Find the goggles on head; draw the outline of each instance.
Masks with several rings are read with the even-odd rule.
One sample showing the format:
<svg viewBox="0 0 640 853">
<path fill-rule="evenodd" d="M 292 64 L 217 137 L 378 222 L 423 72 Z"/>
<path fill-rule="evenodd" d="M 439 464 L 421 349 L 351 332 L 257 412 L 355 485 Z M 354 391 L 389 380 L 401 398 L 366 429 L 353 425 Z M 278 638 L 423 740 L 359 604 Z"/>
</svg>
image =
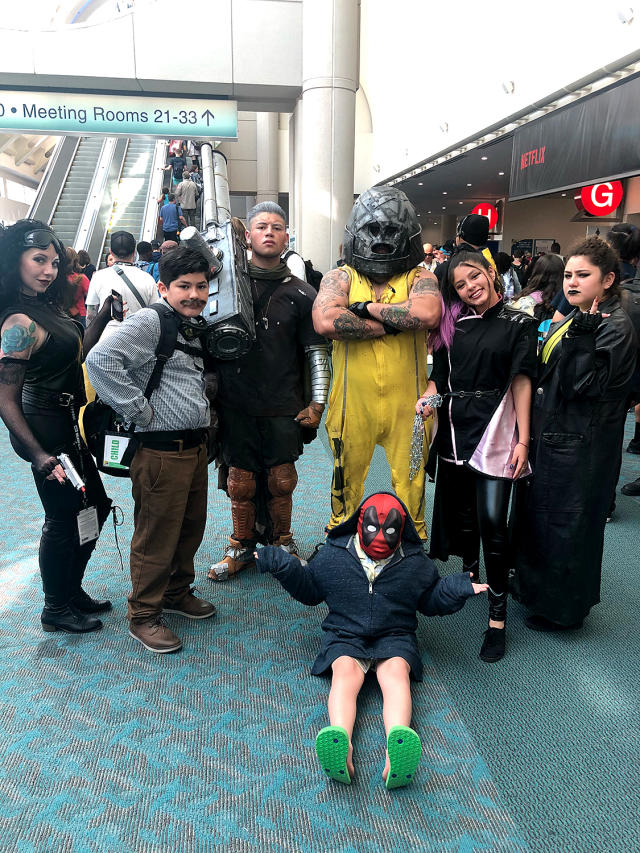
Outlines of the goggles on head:
<svg viewBox="0 0 640 853">
<path fill-rule="evenodd" d="M 61 244 L 54 232 L 48 229 L 35 229 L 26 233 L 23 238 L 23 244 L 25 248 L 31 248 L 46 249 L 51 244 L 61 256 L 64 252 Z"/>
</svg>

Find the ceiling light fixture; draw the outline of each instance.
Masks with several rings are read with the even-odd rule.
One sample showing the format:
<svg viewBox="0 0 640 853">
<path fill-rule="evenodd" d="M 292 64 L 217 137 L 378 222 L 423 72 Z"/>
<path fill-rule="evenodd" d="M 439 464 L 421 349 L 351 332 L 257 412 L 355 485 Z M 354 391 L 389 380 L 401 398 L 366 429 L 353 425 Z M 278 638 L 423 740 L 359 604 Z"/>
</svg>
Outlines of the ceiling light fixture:
<svg viewBox="0 0 640 853">
<path fill-rule="evenodd" d="M 443 191 L 442 193 L 443 195 L 447 195 L 447 191 Z"/>
<path fill-rule="evenodd" d="M 500 176 L 504 176 L 504 171 L 501 171 L 497 174 Z"/>
<path fill-rule="evenodd" d="M 489 158 L 485 155 L 484 154 L 481 158 L 481 160 L 485 161 Z"/>
<path fill-rule="evenodd" d="M 471 187 L 472 185 L 472 183 L 467 183 L 467 187 Z"/>
<path fill-rule="evenodd" d="M 418 186 L 423 186 L 423 182 L 418 182 Z"/>
</svg>

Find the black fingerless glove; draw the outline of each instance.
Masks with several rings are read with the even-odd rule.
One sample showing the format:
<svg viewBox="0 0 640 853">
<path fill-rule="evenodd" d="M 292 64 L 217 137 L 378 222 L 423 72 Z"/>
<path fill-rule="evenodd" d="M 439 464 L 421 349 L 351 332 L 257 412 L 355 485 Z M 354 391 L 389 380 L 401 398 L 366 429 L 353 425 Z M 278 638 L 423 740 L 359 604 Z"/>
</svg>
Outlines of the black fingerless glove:
<svg viewBox="0 0 640 853">
<path fill-rule="evenodd" d="M 603 319 L 602 314 L 598 312 L 593 314 L 584 312 L 580 312 L 573 320 L 567 332 L 567 337 L 571 338 L 583 335 L 595 333 Z"/>
<path fill-rule="evenodd" d="M 368 310 L 368 305 L 372 303 L 370 299 L 369 301 L 359 302 L 353 304 L 349 306 L 348 310 L 356 316 L 362 319 L 372 319 L 370 314 Z"/>
<path fill-rule="evenodd" d="M 36 457 L 33 461 L 33 466 L 36 472 L 42 476 L 47 477 L 52 473 L 55 467 L 59 464 L 59 460 L 55 457 L 43 454 Z"/>
<path fill-rule="evenodd" d="M 399 334 L 402 330 L 394 327 L 384 321 L 382 324 L 386 334 L 389 335 L 395 335 Z"/>
</svg>

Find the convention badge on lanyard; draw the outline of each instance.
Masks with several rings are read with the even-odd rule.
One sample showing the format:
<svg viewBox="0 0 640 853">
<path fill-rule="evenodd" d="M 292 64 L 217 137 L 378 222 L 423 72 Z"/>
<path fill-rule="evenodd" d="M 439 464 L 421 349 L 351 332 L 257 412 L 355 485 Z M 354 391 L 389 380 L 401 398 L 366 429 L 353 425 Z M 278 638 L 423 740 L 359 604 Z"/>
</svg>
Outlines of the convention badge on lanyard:
<svg viewBox="0 0 640 853">
<path fill-rule="evenodd" d="M 92 541 L 97 540 L 100 533 L 96 507 L 88 506 L 85 483 L 82 477 L 84 473 L 82 460 L 83 448 L 79 430 L 78 420 L 73 398 L 71 397 L 69 404 L 74 433 L 74 441 L 78 454 L 80 474 L 75 468 L 71 459 L 67 454 L 61 453 L 58 457 L 72 486 L 78 490 L 81 494 L 84 508 L 77 513 L 77 523 L 80 546 Z"/>
<path fill-rule="evenodd" d="M 96 507 L 90 506 L 80 511 L 77 516 L 77 522 L 79 538 L 79 543 L 81 546 L 89 542 L 97 540 L 99 535 L 99 529 L 97 511 Z"/>
<path fill-rule="evenodd" d="M 132 437 L 124 433 L 105 433 L 104 442 L 103 467 L 124 470 L 128 470 L 128 465 L 122 463 L 123 457 Z"/>
</svg>

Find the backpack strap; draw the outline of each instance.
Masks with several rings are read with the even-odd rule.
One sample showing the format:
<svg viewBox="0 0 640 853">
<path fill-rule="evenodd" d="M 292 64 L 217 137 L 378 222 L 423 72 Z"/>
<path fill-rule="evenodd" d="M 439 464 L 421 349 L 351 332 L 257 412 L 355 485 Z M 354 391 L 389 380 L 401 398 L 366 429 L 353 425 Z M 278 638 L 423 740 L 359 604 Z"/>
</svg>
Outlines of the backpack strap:
<svg viewBox="0 0 640 853">
<path fill-rule="evenodd" d="M 158 388 L 166 364 L 176 350 L 180 350 L 193 358 L 205 358 L 204 350 L 177 341 L 180 321 L 179 315 L 163 302 L 147 306 L 158 314 L 161 328 L 160 337 L 155 352 L 156 361 L 143 395 L 149 400 L 152 393 Z"/>
<path fill-rule="evenodd" d="M 145 307 L 146 304 L 136 288 L 127 276 L 122 268 L 118 264 L 114 264 L 112 268 L 115 270 L 118 275 L 122 278 L 125 283 L 129 288 L 139 303 L 141 307 Z"/>
<path fill-rule="evenodd" d="M 177 314 L 163 303 L 154 303 L 148 307 L 158 314 L 161 328 L 160 337 L 155 352 L 156 359 L 153 370 L 147 384 L 144 395 L 148 401 L 153 392 L 159 386 L 165 365 L 177 347 L 178 326 L 179 322 Z"/>
</svg>

